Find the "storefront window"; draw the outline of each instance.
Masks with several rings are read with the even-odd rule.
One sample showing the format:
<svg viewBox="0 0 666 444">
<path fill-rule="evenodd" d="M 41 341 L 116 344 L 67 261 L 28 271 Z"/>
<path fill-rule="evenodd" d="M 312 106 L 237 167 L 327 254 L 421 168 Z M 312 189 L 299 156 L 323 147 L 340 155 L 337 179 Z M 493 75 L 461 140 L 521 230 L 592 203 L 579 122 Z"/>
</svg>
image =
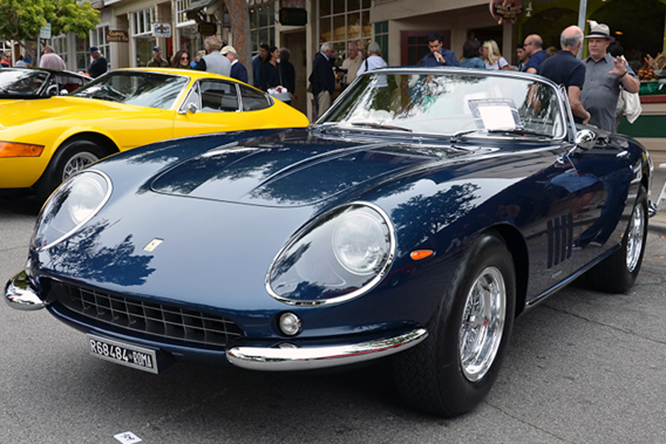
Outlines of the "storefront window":
<svg viewBox="0 0 666 444">
<path fill-rule="evenodd" d="M 254 6 L 249 10 L 250 20 L 252 50 L 253 54 L 257 54 L 261 43 L 266 43 L 270 45 L 275 45 L 275 7 L 274 3 L 258 6 Z"/>
<path fill-rule="evenodd" d="M 372 39 L 372 29 L 370 19 L 370 14 L 371 0 L 319 0 L 318 4 L 319 8 L 319 37 L 321 42 L 325 42 L 332 43 L 338 58 L 335 65 L 339 65 L 346 56 L 346 50 L 348 43 L 361 39 L 367 44 Z"/>
<path fill-rule="evenodd" d="M 67 35 L 62 35 L 52 38 L 51 44 L 54 49 L 56 54 L 60 55 L 64 62 L 68 66 L 68 55 Z"/>
<path fill-rule="evenodd" d="M 89 64 L 90 64 L 91 60 L 89 53 L 89 39 L 87 38 L 81 39 L 83 38 L 76 37 L 76 71 L 86 71 Z"/>
<path fill-rule="evenodd" d="M 386 57 L 388 50 L 388 21 L 379 22 L 375 23 L 375 40 L 379 45 L 385 57 Z"/>
<path fill-rule="evenodd" d="M 152 49 L 156 43 L 156 39 L 152 34 L 152 25 L 156 20 L 156 8 L 152 7 L 131 14 L 132 41 L 134 46 L 136 59 L 134 66 L 142 67 L 145 66 L 152 56 Z"/>
<path fill-rule="evenodd" d="M 191 4 L 193 0 L 177 0 L 176 5 L 176 32 L 179 44 L 177 50 L 183 49 L 190 52 L 190 56 L 194 59 L 198 51 L 204 49 L 203 38 L 199 33 L 196 22 L 193 20 L 189 20 L 185 11 Z"/>
</svg>

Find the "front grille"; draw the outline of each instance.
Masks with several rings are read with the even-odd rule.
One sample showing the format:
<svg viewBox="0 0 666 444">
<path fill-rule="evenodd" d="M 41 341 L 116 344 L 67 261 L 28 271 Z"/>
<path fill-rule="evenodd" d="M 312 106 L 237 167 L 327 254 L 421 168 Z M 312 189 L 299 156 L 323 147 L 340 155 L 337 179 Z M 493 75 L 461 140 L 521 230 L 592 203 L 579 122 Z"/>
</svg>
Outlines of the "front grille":
<svg viewBox="0 0 666 444">
<path fill-rule="evenodd" d="M 162 304 L 147 302 L 87 289 L 62 283 L 54 282 L 52 286 L 58 302 L 71 311 L 105 324 L 109 324 L 126 331 L 138 332 L 150 336 L 167 339 L 180 343 L 218 347 L 224 347 L 235 339 L 243 336 L 242 330 L 234 323 L 222 317 L 201 312 Z"/>
</svg>

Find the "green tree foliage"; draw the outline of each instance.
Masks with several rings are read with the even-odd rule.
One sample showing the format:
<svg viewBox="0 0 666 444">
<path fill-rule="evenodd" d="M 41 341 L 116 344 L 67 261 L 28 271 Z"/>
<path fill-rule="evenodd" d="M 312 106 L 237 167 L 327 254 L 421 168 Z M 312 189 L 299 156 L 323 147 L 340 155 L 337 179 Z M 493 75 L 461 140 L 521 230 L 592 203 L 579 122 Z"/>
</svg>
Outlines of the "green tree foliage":
<svg viewBox="0 0 666 444">
<path fill-rule="evenodd" d="M 3 19 L 0 23 L 0 39 L 20 41 L 28 41 L 36 39 L 39 35 L 40 28 L 47 23 L 51 23 L 52 35 L 56 36 L 64 33 L 73 32 L 82 38 L 86 37 L 89 31 L 99 23 L 99 12 L 91 7 L 89 1 L 78 4 L 76 0 L 0 0 L 0 15 Z"/>
</svg>

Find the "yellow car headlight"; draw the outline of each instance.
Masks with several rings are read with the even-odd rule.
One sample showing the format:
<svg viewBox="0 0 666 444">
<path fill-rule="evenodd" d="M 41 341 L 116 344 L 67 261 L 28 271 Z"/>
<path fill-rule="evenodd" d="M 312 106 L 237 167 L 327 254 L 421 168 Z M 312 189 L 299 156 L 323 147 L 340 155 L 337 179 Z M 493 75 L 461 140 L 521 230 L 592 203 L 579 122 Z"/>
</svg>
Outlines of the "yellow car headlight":
<svg viewBox="0 0 666 444">
<path fill-rule="evenodd" d="M 6 142 L 0 141 L 0 158 L 5 157 L 38 157 L 43 153 L 44 146 L 40 145 L 28 144 L 12 142 Z"/>
</svg>

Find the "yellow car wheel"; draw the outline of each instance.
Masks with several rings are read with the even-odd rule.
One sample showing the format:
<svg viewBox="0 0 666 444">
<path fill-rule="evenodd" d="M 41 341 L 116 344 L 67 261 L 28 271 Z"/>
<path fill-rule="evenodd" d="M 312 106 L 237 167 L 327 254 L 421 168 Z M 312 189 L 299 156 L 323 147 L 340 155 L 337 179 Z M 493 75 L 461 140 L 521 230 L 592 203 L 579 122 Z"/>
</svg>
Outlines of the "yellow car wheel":
<svg viewBox="0 0 666 444">
<path fill-rule="evenodd" d="M 96 143 L 89 140 L 72 140 L 64 144 L 58 150 L 41 178 L 35 186 L 39 201 L 44 201 L 58 185 L 70 177 L 77 172 L 109 154 L 105 150 Z"/>
</svg>

